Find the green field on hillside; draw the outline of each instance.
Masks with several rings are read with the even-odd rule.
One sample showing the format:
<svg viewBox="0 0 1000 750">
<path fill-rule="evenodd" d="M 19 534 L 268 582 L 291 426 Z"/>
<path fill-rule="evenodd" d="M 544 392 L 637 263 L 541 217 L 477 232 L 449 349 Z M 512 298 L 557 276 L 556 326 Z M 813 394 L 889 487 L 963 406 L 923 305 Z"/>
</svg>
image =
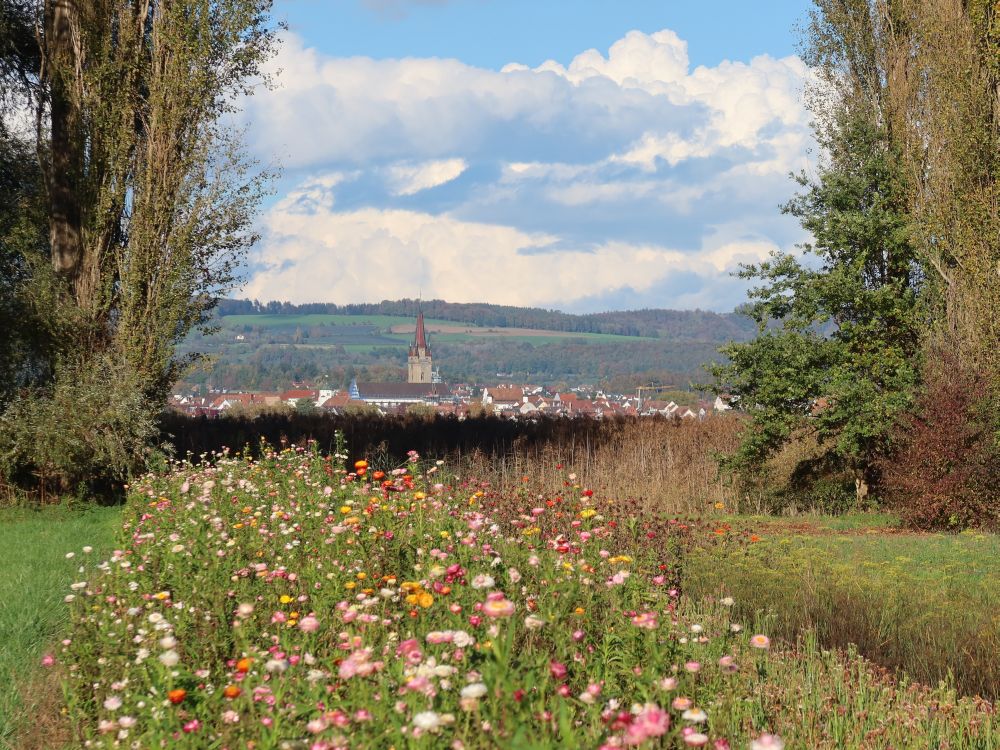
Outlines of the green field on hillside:
<svg viewBox="0 0 1000 750">
<path fill-rule="evenodd" d="M 352 335 L 357 327 L 370 327 L 373 331 L 378 330 L 381 337 L 397 340 L 400 346 L 408 346 L 412 338 L 412 333 L 389 333 L 388 329 L 399 326 L 413 327 L 415 320 L 411 317 L 382 315 L 356 315 L 314 314 L 292 315 L 269 314 L 226 315 L 218 319 L 223 336 L 242 331 L 247 327 L 277 330 L 313 329 L 323 326 L 322 337 L 334 345 L 341 336 L 338 327 L 351 329 Z M 426 323 L 432 342 L 447 343 L 467 343 L 485 339 L 537 344 L 571 340 L 576 341 L 608 343 L 646 341 L 656 341 L 656 338 L 609 334 L 556 331 L 537 329 L 515 329 L 507 336 L 504 328 L 489 328 L 461 322 L 427 318 Z M 460 326 L 470 332 L 435 332 L 435 328 Z"/>
<path fill-rule="evenodd" d="M 219 317 L 218 322 L 226 329 L 249 325 L 254 327 L 277 328 L 293 328 L 303 326 L 349 326 L 366 325 L 384 328 L 405 324 L 414 325 L 414 317 L 382 315 L 303 314 L 296 315 L 274 314 L 246 314 Z M 475 327 L 471 324 L 432 319 L 425 319 L 427 326 L 450 325 L 459 325 Z"/>
</svg>

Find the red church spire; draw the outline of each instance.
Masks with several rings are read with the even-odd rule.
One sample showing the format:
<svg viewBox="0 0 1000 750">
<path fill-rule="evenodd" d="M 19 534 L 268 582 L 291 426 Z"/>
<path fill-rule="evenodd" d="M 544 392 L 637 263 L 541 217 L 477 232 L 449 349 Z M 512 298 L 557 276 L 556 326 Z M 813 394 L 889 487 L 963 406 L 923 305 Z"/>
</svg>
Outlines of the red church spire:
<svg viewBox="0 0 1000 750">
<path fill-rule="evenodd" d="M 415 337 L 413 345 L 415 349 L 421 349 L 426 350 L 428 349 L 425 330 L 424 317 L 421 310 L 418 314 L 416 326 Z"/>
</svg>

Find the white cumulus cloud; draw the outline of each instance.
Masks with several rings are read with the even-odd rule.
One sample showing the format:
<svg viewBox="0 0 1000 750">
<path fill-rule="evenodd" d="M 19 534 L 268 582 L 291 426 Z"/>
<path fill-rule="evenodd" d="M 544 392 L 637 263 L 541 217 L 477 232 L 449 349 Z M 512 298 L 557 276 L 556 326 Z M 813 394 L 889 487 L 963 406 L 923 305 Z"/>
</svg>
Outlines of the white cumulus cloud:
<svg viewBox="0 0 1000 750">
<path fill-rule="evenodd" d="M 576 246 L 556 235 L 410 210 L 368 208 L 350 211 L 335 211 L 333 200 L 318 200 L 304 206 L 296 190 L 269 210 L 265 218 L 266 252 L 260 260 L 265 266 L 248 282 L 244 293 L 259 300 L 273 298 L 275 289 L 282 290 L 281 298 L 296 302 L 323 300 L 354 302 L 397 296 L 411 296 L 422 290 L 425 295 L 460 302 L 488 300 L 502 305 L 567 305 L 582 298 L 606 295 L 627 289 L 643 292 L 677 272 L 693 273 L 710 286 L 713 278 L 736 267 L 737 262 L 760 259 L 777 246 L 763 239 L 740 240 L 729 231 L 716 232 L 701 253 L 687 253 L 666 246 L 609 241 L 593 247 Z M 308 191 L 314 192 L 319 181 L 312 179 Z"/>
<path fill-rule="evenodd" d="M 309 47 L 289 33 L 275 64 L 281 86 L 248 100 L 246 114 L 251 145 L 263 159 L 279 154 L 295 186 L 265 217 L 257 268 L 244 291 L 262 299 L 356 301 L 425 293 L 448 299 L 567 306 L 629 290 L 655 295 L 672 273 L 691 284 L 681 302 L 710 300 L 714 309 L 730 309 L 741 301 L 746 286 L 727 275 L 740 261 L 758 260 L 771 249 L 790 249 L 804 234 L 777 209 L 794 191 L 787 173 L 807 168 L 812 140 L 802 94 L 809 71 L 798 57 L 763 57 L 691 68 L 686 42 L 669 30 L 629 33 L 606 51 L 585 50 L 565 65 L 551 60 L 533 69 L 515 62 L 495 71 L 452 59 L 333 57 Z"/>
<path fill-rule="evenodd" d="M 459 177 L 467 168 L 468 164 L 463 158 L 435 160 L 417 164 L 397 164 L 388 168 L 389 184 L 394 195 L 412 195 L 424 190 L 442 185 Z"/>
</svg>

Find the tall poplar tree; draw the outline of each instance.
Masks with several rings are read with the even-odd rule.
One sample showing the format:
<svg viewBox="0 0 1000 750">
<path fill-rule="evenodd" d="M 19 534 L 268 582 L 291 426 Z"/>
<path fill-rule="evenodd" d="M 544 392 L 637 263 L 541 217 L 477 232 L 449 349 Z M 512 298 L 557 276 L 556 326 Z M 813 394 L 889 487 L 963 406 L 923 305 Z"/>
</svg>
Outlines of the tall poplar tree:
<svg viewBox="0 0 1000 750">
<path fill-rule="evenodd" d="M 34 268 L 23 297 L 37 314 L 49 342 L 49 368 L 0 416 L 0 468 L 57 477 L 64 486 L 108 467 L 115 476 L 140 463 L 155 429 L 154 418 L 186 362 L 175 355 L 175 345 L 192 329 L 206 324 L 217 298 L 232 286 L 246 249 L 257 239 L 251 223 L 268 179 L 246 157 L 230 118 L 240 99 L 265 80 L 262 65 L 274 53 L 277 29 L 269 15 L 272 0 L 2 0 L 32 19 L 38 68 L 23 77 L 23 90 L 34 106 L 35 150 L 43 184 L 41 203 L 47 220 L 49 266 Z M 68 405 L 77 413 L 62 415 Z"/>
</svg>

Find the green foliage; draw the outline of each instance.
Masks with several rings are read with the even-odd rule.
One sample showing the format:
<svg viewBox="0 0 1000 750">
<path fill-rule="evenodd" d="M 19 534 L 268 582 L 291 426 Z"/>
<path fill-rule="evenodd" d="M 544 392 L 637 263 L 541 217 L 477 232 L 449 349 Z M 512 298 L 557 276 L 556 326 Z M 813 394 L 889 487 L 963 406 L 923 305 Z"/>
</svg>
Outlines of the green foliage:
<svg viewBox="0 0 1000 750">
<path fill-rule="evenodd" d="M 306 415 L 313 415 L 319 413 L 319 410 L 314 400 L 310 398 L 301 398 L 296 400 L 294 409 L 297 414 Z"/>
<path fill-rule="evenodd" d="M 4 430 L 0 440 L 0 474 L 8 480 L 41 482 L 41 487 L 109 486 L 141 466 L 155 431 L 152 423 L 171 385 L 197 355 L 178 355 L 174 346 L 192 330 L 206 325 L 217 299 L 235 283 L 237 266 L 257 236 L 251 224 L 270 177 L 247 159 L 229 118 L 239 100 L 266 76 L 261 64 L 275 52 L 276 29 L 269 15 L 271 0 L 73 2 L 5 0 L 0 5 L 0 114 L 28 104 L 40 125 L 31 138 L 15 138 L 0 128 L 0 400 Z"/>
<path fill-rule="evenodd" d="M 41 494 L 92 491 L 100 494 L 119 493 L 128 476 L 143 467 L 158 434 L 157 411 L 144 396 L 137 378 L 128 367 L 108 357 L 87 360 L 80 366 L 63 365 L 55 374 L 51 385 L 26 392 L 12 402 L 0 416 L 0 475 L 25 486 L 35 486 Z"/>
<path fill-rule="evenodd" d="M 40 362 L 46 343 L 25 292 L 33 267 L 44 264 L 46 255 L 45 217 L 40 205 L 41 177 L 29 144 L 5 130 L 0 119 L 0 409 L 13 394 L 16 388 L 32 377 Z"/>
<path fill-rule="evenodd" d="M 894 420 L 909 405 L 916 380 L 921 325 L 917 296 L 922 275 L 909 240 L 904 187 L 898 164 L 899 156 L 874 111 L 862 107 L 839 110 L 821 138 L 826 144 L 826 158 L 815 181 L 797 178 L 804 190 L 784 208 L 799 219 L 815 240 L 802 246 L 804 259 L 781 253 L 758 265 L 745 267 L 740 276 L 763 282 L 750 295 L 753 301 L 747 310 L 763 334 L 753 342 L 730 344 L 722 350 L 731 362 L 713 367 L 718 390 L 730 392 L 754 418 L 734 465 L 744 470 L 756 470 L 786 442 L 802 433 L 814 434 L 828 455 L 855 475 L 861 496 L 873 477 L 873 462 L 889 448 Z"/>
</svg>

